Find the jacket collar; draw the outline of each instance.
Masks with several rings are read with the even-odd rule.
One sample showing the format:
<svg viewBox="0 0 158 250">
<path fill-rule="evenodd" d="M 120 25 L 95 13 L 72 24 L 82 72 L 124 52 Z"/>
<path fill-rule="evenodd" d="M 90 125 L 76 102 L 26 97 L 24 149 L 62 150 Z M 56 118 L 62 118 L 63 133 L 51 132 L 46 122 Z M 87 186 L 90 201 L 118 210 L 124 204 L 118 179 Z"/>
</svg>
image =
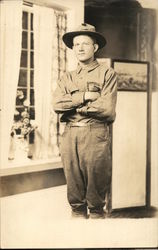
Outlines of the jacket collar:
<svg viewBox="0 0 158 250">
<path fill-rule="evenodd" d="M 78 74 L 83 70 L 87 70 L 85 71 L 89 72 L 93 70 L 99 66 L 99 62 L 98 64 L 97 60 L 94 60 L 94 61 L 87 65 L 88 66 L 83 67 L 82 68 L 80 64 L 78 64 L 76 71 L 77 75 Z"/>
</svg>

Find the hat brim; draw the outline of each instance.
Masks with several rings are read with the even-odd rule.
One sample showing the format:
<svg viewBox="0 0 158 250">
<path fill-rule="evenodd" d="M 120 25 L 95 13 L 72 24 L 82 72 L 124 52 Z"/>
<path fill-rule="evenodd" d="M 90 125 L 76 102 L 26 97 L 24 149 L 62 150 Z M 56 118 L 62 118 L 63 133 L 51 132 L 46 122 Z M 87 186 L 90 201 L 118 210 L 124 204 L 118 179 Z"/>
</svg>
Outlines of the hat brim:
<svg viewBox="0 0 158 250">
<path fill-rule="evenodd" d="M 107 43 L 105 38 L 99 33 L 98 32 L 86 31 L 78 31 L 74 32 L 69 32 L 64 34 L 63 36 L 63 40 L 65 44 L 68 48 L 72 49 L 73 45 L 73 38 L 80 35 L 87 35 L 91 37 L 96 39 L 96 43 L 99 45 L 99 49 L 103 48 L 106 44 Z"/>
</svg>

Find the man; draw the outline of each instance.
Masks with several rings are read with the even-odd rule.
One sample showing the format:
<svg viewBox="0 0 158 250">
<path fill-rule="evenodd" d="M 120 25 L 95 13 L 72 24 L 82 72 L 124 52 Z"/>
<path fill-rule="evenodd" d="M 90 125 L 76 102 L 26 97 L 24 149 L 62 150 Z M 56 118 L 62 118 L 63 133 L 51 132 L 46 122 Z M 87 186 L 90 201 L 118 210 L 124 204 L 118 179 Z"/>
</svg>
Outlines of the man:
<svg viewBox="0 0 158 250">
<path fill-rule="evenodd" d="M 58 113 L 62 113 L 61 121 L 66 122 L 66 126 L 61 141 L 61 156 L 67 183 L 67 194 L 69 203 L 72 209 L 72 216 L 88 218 L 88 208 L 90 213 L 90 218 L 105 218 L 105 214 L 104 210 L 106 193 L 109 191 L 111 180 L 111 158 L 110 149 L 109 126 L 115 119 L 115 111 L 117 92 L 117 86 L 116 75 L 112 68 L 108 68 L 105 64 L 99 64 L 94 57 L 95 52 L 105 46 L 106 42 L 105 38 L 99 33 L 95 32 L 95 26 L 84 23 L 75 31 L 64 34 L 63 40 L 67 47 L 73 49 L 78 61 L 78 66 L 76 70 L 64 74 L 62 78 L 58 83 L 57 89 L 54 93 L 54 110 Z"/>
</svg>

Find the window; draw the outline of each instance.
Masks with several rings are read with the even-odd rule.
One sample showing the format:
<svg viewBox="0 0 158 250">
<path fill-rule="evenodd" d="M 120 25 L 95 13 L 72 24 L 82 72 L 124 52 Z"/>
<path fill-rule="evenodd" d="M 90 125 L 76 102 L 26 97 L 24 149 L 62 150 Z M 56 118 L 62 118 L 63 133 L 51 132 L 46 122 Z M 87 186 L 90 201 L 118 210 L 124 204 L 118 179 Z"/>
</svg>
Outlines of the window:
<svg viewBox="0 0 158 250">
<path fill-rule="evenodd" d="M 27 7 L 28 10 L 23 10 L 22 21 L 22 40 L 20 68 L 19 73 L 19 77 L 17 91 L 15 109 L 14 120 L 11 133 L 11 144 L 10 151 L 9 160 L 16 160 L 21 156 L 21 152 L 25 154 L 25 158 L 32 158 L 32 151 L 34 142 L 34 138 L 35 132 L 34 134 L 35 127 L 34 123 L 35 117 L 35 111 L 34 88 L 34 44 L 33 21 L 33 14 L 31 11 L 31 7 Z M 15 156 L 15 148 L 16 150 L 17 154 Z M 19 153 L 18 150 L 23 149 Z"/>
<path fill-rule="evenodd" d="M 59 138 L 64 126 L 59 125 L 59 117 L 52 111 L 51 104 L 51 96 L 50 94 L 56 86 L 58 78 L 66 71 L 66 51 L 65 47 L 62 43 L 62 34 L 66 31 L 67 23 L 67 14 L 62 11 L 54 11 L 52 8 L 48 9 L 34 5 L 34 7 L 24 7 L 22 18 L 22 32 L 21 55 L 19 74 L 15 107 L 14 119 L 11 134 L 11 142 L 9 158 L 9 162 L 21 165 L 35 161 L 43 160 L 50 161 L 60 157 L 59 152 Z"/>
<path fill-rule="evenodd" d="M 2 75 L 1 99 L 2 109 L 1 115 L 2 119 L 1 134 L 1 164 L 3 169 L 8 168 L 12 173 L 12 168 L 17 167 L 22 167 L 22 172 L 27 167 L 39 166 L 39 164 L 55 163 L 61 161 L 59 153 L 60 136 L 63 131 L 64 125 L 59 123 L 59 117 L 54 113 L 50 103 L 52 102 L 52 93 L 56 87 L 58 77 L 59 79 L 68 67 L 69 71 L 75 67 L 72 53 L 67 53 L 66 48 L 62 41 L 62 34 L 72 27 L 72 23 L 77 15 L 77 19 L 83 20 L 83 4 L 78 5 L 67 3 L 67 1 L 62 4 L 58 5 L 55 0 L 49 1 L 47 0 L 43 2 L 27 0 L 23 0 L 23 5 L 21 1 L 15 1 L 12 6 L 5 1 L 2 5 L 4 9 L 2 17 L 2 29 L 4 30 L 2 38 L 2 48 L 5 48 L 1 54 L 2 59 Z M 10 42 L 12 39 L 13 43 Z"/>
</svg>

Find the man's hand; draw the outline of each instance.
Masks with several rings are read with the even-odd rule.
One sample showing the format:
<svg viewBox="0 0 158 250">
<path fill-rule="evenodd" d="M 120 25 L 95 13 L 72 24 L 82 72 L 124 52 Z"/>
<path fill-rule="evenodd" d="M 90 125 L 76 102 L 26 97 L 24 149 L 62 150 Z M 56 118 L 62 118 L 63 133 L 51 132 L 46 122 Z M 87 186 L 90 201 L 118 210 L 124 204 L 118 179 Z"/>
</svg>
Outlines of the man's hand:
<svg viewBox="0 0 158 250">
<path fill-rule="evenodd" d="M 86 91 L 84 97 L 85 101 L 94 101 L 99 98 L 97 97 L 100 97 L 100 93 L 98 92 L 92 92 L 88 91 L 87 93 Z"/>
<path fill-rule="evenodd" d="M 87 106 L 83 106 L 83 107 L 78 108 L 77 107 L 76 112 L 84 115 L 87 114 Z"/>
</svg>

